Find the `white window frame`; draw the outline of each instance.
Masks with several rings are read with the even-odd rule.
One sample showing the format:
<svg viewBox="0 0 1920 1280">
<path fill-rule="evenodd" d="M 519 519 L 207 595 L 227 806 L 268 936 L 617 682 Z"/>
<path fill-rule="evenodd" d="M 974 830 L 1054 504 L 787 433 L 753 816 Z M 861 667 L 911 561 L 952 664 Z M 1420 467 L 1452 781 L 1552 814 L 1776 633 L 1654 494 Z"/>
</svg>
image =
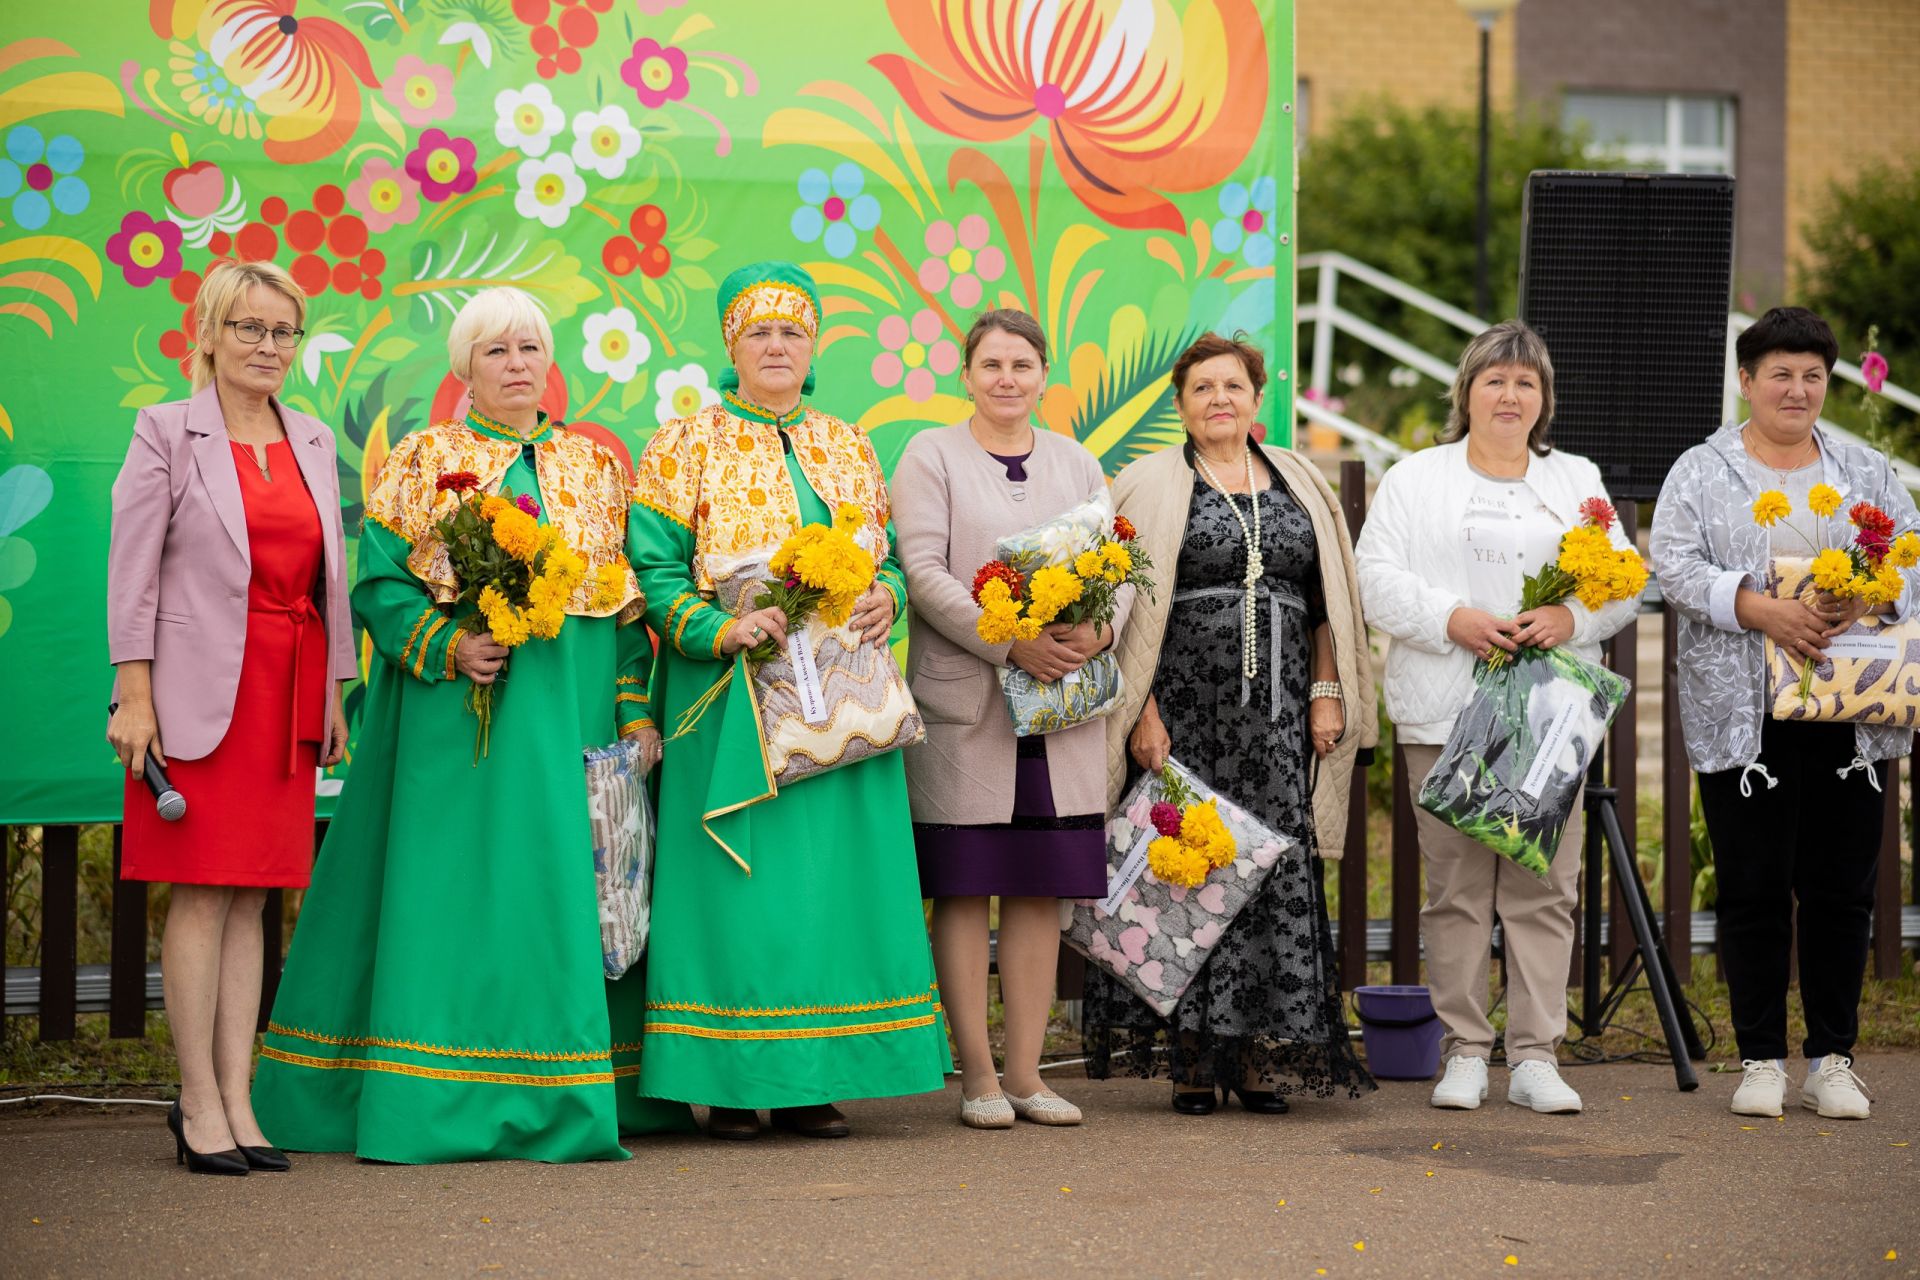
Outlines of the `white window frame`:
<svg viewBox="0 0 1920 1280">
<path fill-rule="evenodd" d="M 1737 100 L 1729 94 L 1642 94 L 1593 89 L 1569 90 L 1582 97 L 1641 98 L 1663 99 L 1665 108 L 1665 141 L 1659 144 L 1610 142 L 1598 140 L 1588 143 L 1584 152 L 1591 158 L 1617 158 L 1653 171 L 1682 172 L 1690 165 L 1708 167 L 1700 171 L 1734 174 L 1737 151 Z M 1707 101 L 1721 104 L 1725 110 L 1726 140 L 1723 147 L 1688 146 L 1683 143 L 1683 113 L 1686 102 Z"/>
</svg>

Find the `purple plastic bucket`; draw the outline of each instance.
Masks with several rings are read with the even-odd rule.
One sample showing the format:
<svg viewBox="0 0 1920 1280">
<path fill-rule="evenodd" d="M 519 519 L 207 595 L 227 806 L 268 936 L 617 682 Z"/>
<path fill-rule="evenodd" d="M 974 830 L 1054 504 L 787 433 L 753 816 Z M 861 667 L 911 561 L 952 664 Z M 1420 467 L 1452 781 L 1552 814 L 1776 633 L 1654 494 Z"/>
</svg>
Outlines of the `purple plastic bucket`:
<svg viewBox="0 0 1920 1280">
<path fill-rule="evenodd" d="M 1432 1078 L 1438 1069 L 1443 1028 L 1435 1012 L 1427 986 L 1361 986 L 1354 989 L 1356 1015 L 1361 1025 L 1368 1066 L 1374 1077 L 1395 1080 L 1424 1080 Z"/>
</svg>

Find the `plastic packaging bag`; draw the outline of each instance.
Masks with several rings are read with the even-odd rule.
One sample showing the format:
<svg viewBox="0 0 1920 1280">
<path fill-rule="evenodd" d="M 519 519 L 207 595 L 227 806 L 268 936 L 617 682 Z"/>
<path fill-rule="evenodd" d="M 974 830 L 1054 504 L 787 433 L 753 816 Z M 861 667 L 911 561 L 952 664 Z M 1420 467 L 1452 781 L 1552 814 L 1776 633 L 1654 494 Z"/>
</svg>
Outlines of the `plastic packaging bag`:
<svg viewBox="0 0 1920 1280">
<path fill-rule="evenodd" d="M 603 969 L 610 980 L 623 976 L 644 953 L 650 927 L 650 889 L 655 833 L 655 826 L 645 784 L 646 771 L 636 740 L 624 739 L 609 746 L 583 752 L 603 948 Z"/>
</svg>

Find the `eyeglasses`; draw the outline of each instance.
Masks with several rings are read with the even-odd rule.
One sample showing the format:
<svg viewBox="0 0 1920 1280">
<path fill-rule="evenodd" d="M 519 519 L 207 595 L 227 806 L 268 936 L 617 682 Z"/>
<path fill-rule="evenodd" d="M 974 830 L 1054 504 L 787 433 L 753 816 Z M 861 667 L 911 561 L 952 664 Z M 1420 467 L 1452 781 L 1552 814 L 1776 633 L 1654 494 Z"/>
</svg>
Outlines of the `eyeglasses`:
<svg viewBox="0 0 1920 1280">
<path fill-rule="evenodd" d="M 235 331 L 236 336 L 247 344 L 257 344 L 270 333 L 276 346 L 283 348 L 295 347 L 304 335 L 304 329 L 279 326 L 270 329 L 260 323 L 252 321 L 229 321 L 223 322 Z"/>
</svg>

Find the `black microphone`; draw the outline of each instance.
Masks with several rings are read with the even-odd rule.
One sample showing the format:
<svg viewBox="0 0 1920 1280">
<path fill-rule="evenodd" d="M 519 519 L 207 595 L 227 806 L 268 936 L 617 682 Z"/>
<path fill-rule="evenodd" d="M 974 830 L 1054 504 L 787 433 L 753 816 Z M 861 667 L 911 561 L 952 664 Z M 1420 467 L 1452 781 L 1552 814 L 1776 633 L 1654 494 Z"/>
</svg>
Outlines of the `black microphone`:
<svg viewBox="0 0 1920 1280">
<path fill-rule="evenodd" d="M 170 783 L 150 748 L 146 752 L 143 776 L 155 799 L 156 811 L 161 820 L 172 822 L 180 820 L 187 812 L 187 801 Z M 110 716 L 117 711 L 118 702 L 110 703 L 108 710 Z"/>
<path fill-rule="evenodd" d="M 161 819 L 171 822 L 180 820 L 187 812 L 187 801 L 170 783 L 150 749 L 146 755 L 144 774 L 145 781 L 155 798 L 156 810 Z"/>
</svg>

